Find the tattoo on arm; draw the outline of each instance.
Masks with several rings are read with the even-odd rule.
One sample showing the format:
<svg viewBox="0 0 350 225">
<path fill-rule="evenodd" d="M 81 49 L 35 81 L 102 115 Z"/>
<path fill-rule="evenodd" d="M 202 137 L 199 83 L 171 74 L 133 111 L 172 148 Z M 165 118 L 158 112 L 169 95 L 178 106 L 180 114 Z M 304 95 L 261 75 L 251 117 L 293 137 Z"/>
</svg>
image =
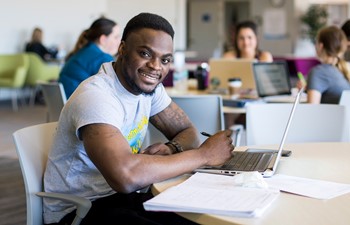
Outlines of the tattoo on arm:
<svg viewBox="0 0 350 225">
<path fill-rule="evenodd" d="M 157 128 L 163 132 L 167 138 L 172 139 L 178 132 L 187 128 L 192 125 L 189 119 L 182 109 L 178 107 L 173 101 L 170 105 L 161 112 L 154 116 L 150 118 L 150 122 Z"/>
</svg>

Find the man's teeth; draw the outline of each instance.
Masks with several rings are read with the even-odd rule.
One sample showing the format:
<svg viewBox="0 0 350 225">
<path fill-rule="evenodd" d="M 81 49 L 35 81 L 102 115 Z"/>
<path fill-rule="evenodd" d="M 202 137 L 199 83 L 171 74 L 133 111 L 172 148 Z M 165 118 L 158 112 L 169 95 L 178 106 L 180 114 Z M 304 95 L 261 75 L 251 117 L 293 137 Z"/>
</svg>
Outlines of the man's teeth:
<svg viewBox="0 0 350 225">
<path fill-rule="evenodd" d="M 144 73 L 141 73 L 141 75 L 149 79 L 151 79 L 156 80 L 157 78 L 150 76 Z"/>
</svg>

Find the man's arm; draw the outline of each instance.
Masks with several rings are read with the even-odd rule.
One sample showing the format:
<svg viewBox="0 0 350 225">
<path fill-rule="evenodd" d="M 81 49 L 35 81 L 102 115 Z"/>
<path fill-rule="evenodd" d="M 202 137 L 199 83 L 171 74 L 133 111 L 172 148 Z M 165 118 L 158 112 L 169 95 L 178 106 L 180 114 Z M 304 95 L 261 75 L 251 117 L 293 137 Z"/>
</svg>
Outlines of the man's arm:
<svg viewBox="0 0 350 225">
<path fill-rule="evenodd" d="M 198 147 L 200 142 L 197 130 L 187 116 L 183 110 L 175 103 L 171 101 L 171 104 L 161 112 L 150 118 L 150 122 L 159 130 L 170 140 L 174 141 L 180 145 L 184 150 L 196 148 Z"/>
<path fill-rule="evenodd" d="M 127 193 L 135 191 L 154 183 L 158 182 L 187 173 L 191 173 L 195 169 L 202 166 L 213 166 L 222 164 L 231 157 L 231 153 L 233 149 L 231 136 L 232 131 L 228 130 L 219 132 L 206 140 L 200 147 L 177 154 L 167 155 L 133 154 L 127 141 L 122 134 L 116 127 L 106 124 L 91 124 L 81 128 L 80 131 L 86 152 L 92 161 L 111 187 L 118 192 Z"/>
</svg>

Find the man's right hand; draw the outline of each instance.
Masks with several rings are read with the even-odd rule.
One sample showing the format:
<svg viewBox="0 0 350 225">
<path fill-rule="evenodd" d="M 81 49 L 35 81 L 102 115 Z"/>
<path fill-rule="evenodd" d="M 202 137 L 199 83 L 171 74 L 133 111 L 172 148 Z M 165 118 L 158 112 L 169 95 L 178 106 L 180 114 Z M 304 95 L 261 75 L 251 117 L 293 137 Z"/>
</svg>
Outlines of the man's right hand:
<svg viewBox="0 0 350 225">
<path fill-rule="evenodd" d="M 220 131 L 214 135 L 208 138 L 199 148 L 202 154 L 206 155 L 204 156 L 207 160 L 207 166 L 218 166 L 223 164 L 232 156 L 232 152 L 235 146 L 232 143 L 233 141 L 231 137 L 233 131 L 231 130 L 223 130 L 225 131 Z"/>
</svg>

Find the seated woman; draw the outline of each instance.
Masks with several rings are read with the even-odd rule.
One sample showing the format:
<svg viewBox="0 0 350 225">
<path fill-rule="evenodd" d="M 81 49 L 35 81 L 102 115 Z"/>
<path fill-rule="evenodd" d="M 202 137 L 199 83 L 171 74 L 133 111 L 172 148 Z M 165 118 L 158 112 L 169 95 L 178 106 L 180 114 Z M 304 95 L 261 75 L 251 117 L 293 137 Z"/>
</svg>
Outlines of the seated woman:
<svg viewBox="0 0 350 225">
<path fill-rule="evenodd" d="M 45 61 L 47 61 L 56 58 L 56 56 L 58 52 L 57 50 L 50 50 L 45 47 L 42 42 L 43 36 L 43 32 L 41 28 L 37 27 L 33 30 L 32 34 L 31 41 L 26 44 L 25 48 L 25 52 L 33 52 L 37 54 Z"/>
<path fill-rule="evenodd" d="M 257 29 L 257 25 L 252 21 L 243 21 L 239 23 L 235 26 L 234 36 L 233 49 L 228 51 L 223 54 L 223 58 L 242 59 L 247 59 L 256 61 L 267 62 L 272 62 L 273 58 L 271 53 L 267 51 L 263 51 L 259 49 L 258 44 Z M 231 114 L 225 114 L 225 127 L 228 128 L 233 124 L 241 124 L 245 125 L 245 118 L 246 120 L 245 114 L 237 114 L 233 115 Z"/>
<path fill-rule="evenodd" d="M 106 18 L 99 18 L 93 22 L 89 29 L 85 30 L 79 37 L 73 51 L 68 54 L 65 64 L 59 75 L 59 81 L 63 84 L 67 98 L 69 98 L 81 82 L 87 78 L 97 73 L 102 63 L 114 61 L 116 53 L 117 53 L 121 38 L 120 29 L 116 22 L 113 21 Z"/>
<path fill-rule="evenodd" d="M 319 103 L 338 104 L 343 90 L 350 90 L 350 71 L 347 62 L 342 58 L 347 48 L 347 38 L 342 30 L 335 26 L 331 26 L 320 29 L 316 38 L 316 44 L 315 44 L 317 55 L 321 63 L 313 68 L 308 74 L 307 85 L 307 99 L 308 103 L 319 104 Z"/>
<path fill-rule="evenodd" d="M 270 52 L 266 51 L 263 51 L 258 48 L 257 26 L 254 22 L 250 21 L 244 21 L 237 24 L 235 29 L 233 49 L 224 53 L 222 58 L 240 58 L 247 59 L 256 60 L 264 62 L 272 62 L 273 58 Z"/>
</svg>

